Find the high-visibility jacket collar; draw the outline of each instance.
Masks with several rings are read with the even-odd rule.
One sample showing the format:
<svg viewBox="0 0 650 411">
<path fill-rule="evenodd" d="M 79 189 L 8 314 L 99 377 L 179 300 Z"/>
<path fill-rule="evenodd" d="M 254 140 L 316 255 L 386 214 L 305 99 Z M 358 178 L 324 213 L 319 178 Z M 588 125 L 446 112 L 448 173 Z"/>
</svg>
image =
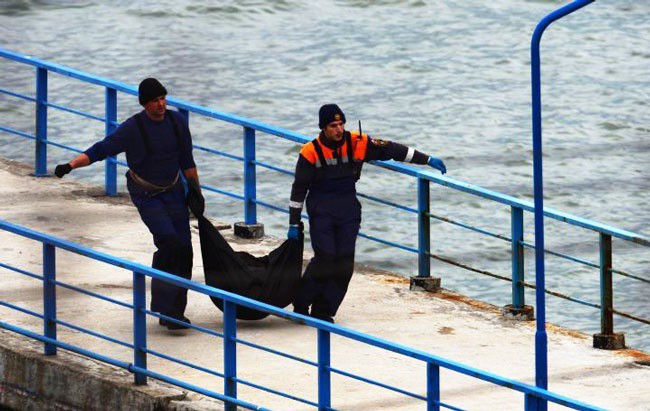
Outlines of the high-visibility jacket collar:
<svg viewBox="0 0 650 411">
<path fill-rule="evenodd" d="M 324 132 L 321 131 L 318 137 L 319 142 L 324 146 L 330 149 L 335 149 L 339 148 L 345 144 L 345 135 L 341 140 L 337 141 L 334 141 L 329 139 L 325 136 Z"/>
</svg>

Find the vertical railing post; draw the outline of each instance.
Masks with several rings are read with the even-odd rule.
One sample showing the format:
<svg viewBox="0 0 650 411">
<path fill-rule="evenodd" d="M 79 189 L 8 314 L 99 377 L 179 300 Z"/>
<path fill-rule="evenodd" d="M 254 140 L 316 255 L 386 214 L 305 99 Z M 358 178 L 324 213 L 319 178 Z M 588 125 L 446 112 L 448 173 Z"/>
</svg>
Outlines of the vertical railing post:
<svg viewBox="0 0 650 411">
<path fill-rule="evenodd" d="M 612 238 L 610 234 L 600 233 L 599 245 L 600 253 L 600 294 L 601 316 L 601 334 L 594 334 L 593 345 L 595 348 L 608 349 L 621 349 L 625 348 L 624 333 L 614 333 L 613 310 L 613 286 L 612 269 L 613 265 L 612 258 Z"/>
<path fill-rule="evenodd" d="M 116 90 L 108 87 L 106 87 L 105 94 L 105 135 L 107 136 L 113 133 L 116 128 L 115 122 L 117 121 L 117 94 Z M 117 165 L 115 156 L 112 156 L 105 159 L 105 190 L 107 195 L 112 196 L 117 195 Z"/>
<path fill-rule="evenodd" d="M 524 268 L 524 222 L 523 209 L 515 206 L 511 206 L 511 256 L 512 302 L 505 307 L 506 312 L 511 315 L 516 319 L 526 320 L 530 320 L 534 318 L 534 307 L 525 305 Z"/>
<path fill-rule="evenodd" d="M 224 394 L 229 397 L 237 398 L 237 381 L 236 383 L 237 371 L 236 332 L 236 311 L 237 307 L 235 303 L 228 301 L 223 301 L 223 317 L 224 339 Z M 237 407 L 234 403 L 225 402 L 225 407 L 226 411 L 236 411 Z"/>
<path fill-rule="evenodd" d="M 611 235 L 600 233 L 600 239 L 599 243 L 600 247 L 600 293 L 601 315 L 601 333 L 610 335 L 614 332 L 613 319 L 613 302 L 612 269 L 612 240 Z"/>
<path fill-rule="evenodd" d="M 243 136 L 244 144 L 243 148 L 244 156 L 244 221 L 234 223 L 234 235 L 245 238 L 261 238 L 264 234 L 264 225 L 257 222 L 256 205 L 256 169 L 255 160 L 256 156 L 255 151 L 255 129 L 248 127 L 243 127 Z"/>
<path fill-rule="evenodd" d="M 57 339 L 56 312 L 56 269 L 55 248 L 53 245 L 43 243 L 43 294 L 44 316 L 44 336 L 55 340 Z M 57 351 L 57 347 L 55 344 L 45 343 L 44 351 L 45 355 L 56 355 Z"/>
<path fill-rule="evenodd" d="M 418 181 L 418 277 L 430 277 L 430 199 L 429 180 L 419 178 Z"/>
<path fill-rule="evenodd" d="M 35 135 L 35 176 L 47 176 L 47 114 L 48 84 L 48 71 L 43 68 L 36 68 L 36 92 Z"/>
<path fill-rule="evenodd" d="M 257 223 L 256 206 L 256 176 L 255 155 L 255 129 L 244 127 L 243 137 L 244 141 L 244 194 L 245 200 L 244 204 L 245 224 L 253 224 Z"/>
<path fill-rule="evenodd" d="M 134 271 L 133 274 L 133 317 L 134 349 L 134 365 L 139 368 L 147 369 L 147 356 L 146 352 L 147 344 L 146 319 L 146 288 L 145 275 Z M 145 385 L 147 382 L 147 375 L 134 371 L 135 385 Z"/>
<path fill-rule="evenodd" d="M 440 378 L 439 365 L 431 363 L 427 363 L 427 411 L 440 411 Z"/>
<path fill-rule="evenodd" d="M 433 291 L 440 288 L 440 278 L 431 278 L 430 249 L 430 199 L 429 180 L 422 178 L 418 178 L 418 275 L 410 278 L 410 289 Z"/>
<path fill-rule="evenodd" d="M 523 284 L 524 278 L 524 245 L 522 244 L 523 238 L 523 209 L 513 206 L 511 208 L 511 238 L 512 260 L 512 302 L 513 308 L 523 308 L 525 301 L 524 288 Z"/>
<path fill-rule="evenodd" d="M 531 394 L 525 394 L 525 411 L 541 411 L 539 398 Z"/>
<path fill-rule="evenodd" d="M 329 331 L 318 329 L 317 335 L 318 347 L 318 410 L 321 411 L 329 410 L 331 406 L 331 385 L 330 362 L 331 347 L 330 346 L 330 335 Z"/>
</svg>

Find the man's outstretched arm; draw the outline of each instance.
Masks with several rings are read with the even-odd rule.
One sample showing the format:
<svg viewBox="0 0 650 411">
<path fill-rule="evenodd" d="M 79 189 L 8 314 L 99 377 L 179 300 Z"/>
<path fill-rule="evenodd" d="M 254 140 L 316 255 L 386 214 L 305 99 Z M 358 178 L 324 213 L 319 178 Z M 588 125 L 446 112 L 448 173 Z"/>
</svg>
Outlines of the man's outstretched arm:
<svg viewBox="0 0 650 411">
<path fill-rule="evenodd" d="M 58 178 L 62 178 L 65 175 L 69 173 L 74 169 L 83 167 L 88 166 L 91 162 L 89 157 L 86 153 L 81 153 L 69 162 L 64 164 L 60 164 L 55 167 L 54 173 Z"/>
</svg>

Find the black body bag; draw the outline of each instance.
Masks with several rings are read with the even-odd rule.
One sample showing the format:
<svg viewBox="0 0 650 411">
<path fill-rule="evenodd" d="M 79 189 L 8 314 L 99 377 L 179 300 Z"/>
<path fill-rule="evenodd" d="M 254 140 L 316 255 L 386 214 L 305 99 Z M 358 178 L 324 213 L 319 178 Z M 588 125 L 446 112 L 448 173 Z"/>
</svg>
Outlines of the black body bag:
<svg viewBox="0 0 650 411">
<path fill-rule="evenodd" d="M 292 303 L 299 286 L 302 270 L 304 239 L 301 226 L 300 241 L 287 240 L 269 254 L 259 258 L 245 252 L 235 252 L 215 227 L 204 216 L 205 203 L 203 198 L 190 182 L 188 189 L 188 205 L 198 220 L 205 281 L 207 285 L 243 296 L 281 308 L 285 307 Z M 268 317 L 268 313 L 237 305 L 236 318 L 246 320 L 258 320 Z M 211 296 L 212 302 L 223 312 L 223 300 Z"/>
</svg>

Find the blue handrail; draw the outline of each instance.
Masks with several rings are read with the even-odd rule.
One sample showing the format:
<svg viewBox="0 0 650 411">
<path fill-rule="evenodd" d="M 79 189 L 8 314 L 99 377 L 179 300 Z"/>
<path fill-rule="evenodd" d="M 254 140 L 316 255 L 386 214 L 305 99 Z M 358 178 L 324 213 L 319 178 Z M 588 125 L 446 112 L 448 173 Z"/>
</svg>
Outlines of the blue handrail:
<svg viewBox="0 0 650 411">
<path fill-rule="evenodd" d="M 15 224 L 0 219 L 0 229 L 43 243 L 43 268 L 44 300 L 44 333 L 40 334 L 1 320 L 0 327 L 43 342 L 46 354 L 55 355 L 58 347 L 126 369 L 134 374 L 134 384 L 144 384 L 148 376 L 163 381 L 224 401 L 228 410 L 234 410 L 238 406 L 248 409 L 261 410 L 267 409 L 237 397 L 237 384 L 241 383 L 316 406 L 321 410 L 331 410 L 330 376 L 332 372 L 394 391 L 413 398 L 427 401 L 428 409 L 435 410 L 441 408 L 460 409 L 440 401 L 440 367 L 471 377 L 520 392 L 525 395 L 526 411 L 532 411 L 533 400 L 539 399 L 579 410 L 600 410 L 600 408 L 527 384 L 506 378 L 425 352 L 343 327 L 291 312 L 241 296 L 191 281 L 133 262 L 116 257 Z M 127 346 L 133 349 L 134 361 L 130 363 L 57 340 L 56 335 L 57 325 L 65 323 L 56 319 L 56 293 L 49 286 L 65 284 L 55 280 L 56 272 L 55 249 L 61 249 L 132 272 L 134 300 L 133 307 L 134 344 Z M 156 353 L 146 348 L 146 315 L 158 315 L 145 309 L 145 276 L 158 279 L 223 301 L 223 336 L 224 372 L 220 373 L 178 360 L 171 356 L 162 354 L 156 356 L 178 362 L 201 371 L 209 371 L 211 375 L 223 375 L 225 389 L 220 393 L 147 369 L 147 355 Z M 302 363 L 314 366 L 318 369 L 318 402 L 296 397 L 258 384 L 237 378 L 237 344 L 256 345 L 237 338 L 236 310 L 238 306 L 260 310 L 317 329 L 318 359 L 317 363 L 301 360 Z M 331 334 L 405 356 L 422 362 L 427 368 L 427 397 L 358 375 L 330 367 L 330 338 Z M 76 330 L 100 337 L 99 334 L 80 326 L 73 326 Z M 190 324 L 193 329 L 201 332 L 212 331 Z M 125 345 L 119 340 L 104 338 L 111 342 Z M 15 272 L 24 271 L 16 267 Z M 267 352 L 273 351 L 265 346 Z M 294 356 L 284 355 L 288 359 Z"/>
<path fill-rule="evenodd" d="M 375 242 L 418 254 L 418 278 L 430 278 L 431 258 L 480 274 L 512 282 L 512 303 L 505 308 L 516 314 L 530 311 L 524 300 L 524 287 L 536 288 L 554 296 L 601 309 L 601 333 L 606 336 L 613 333 L 613 314 L 646 324 L 650 324 L 650 319 L 643 318 L 615 309 L 612 304 L 613 289 L 609 285 L 608 276 L 614 273 L 648 283 L 650 280 L 618 270 L 612 267 L 590 262 L 554 251 L 546 251 L 553 255 L 591 267 L 601 267 L 601 305 L 578 300 L 559 292 L 528 284 L 524 280 L 524 247 L 536 247 L 524 240 L 523 212 L 535 212 L 536 208 L 533 203 L 444 176 L 391 161 L 372 163 L 376 166 L 416 178 L 418 182 L 418 205 L 417 209 L 370 196 L 361 195 L 372 201 L 418 215 L 418 239 L 416 247 L 397 243 L 387 238 L 380 238 L 373 233 L 361 232 L 359 236 Z M 167 100 L 187 118 L 193 113 L 243 126 L 244 156 L 234 155 L 207 147 L 195 145 L 198 150 L 223 156 L 243 162 L 245 181 L 242 193 L 236 193 L 209 185 L 204 185 L 204 190 L 240 200 L 244 202 L 244 221 L 249 224 L 257 221 L 257 205 L 288 214 L 287 205 L 279 206 L 257 198 L 256 181 L 256 165 L 292 176 L 291 171 L 255 160 L 255 141 L 257 132 L 261 132 L 299 143 L 310 141 L 309 137 L 242 117 L 206 108 L 171 97 Z M 466 265 L 431 252 L 429 223 L 432 218 L 459 226 L 482 234 L 511 241 L 511 278 Z M 435 215 L 430 212 L 429 187 L 431 182 L 465 193 L 509 206 L 511 210 L 511 232 L 509 237 Z M 106 109 L 104 117 L 92 116 L 77 109 L 67 110 L 72 113 L 106 122 L 106 134 L 116 127 L 114 94 L 118 91 L 134 95 L 138 93 L 134 87 L 98 77 L 0 48 L 0 56 L 36 67 L 38 81 L 43 82 L 37 89 L 46 90 L 47 77 L 42 71 L 53 72 L 106 87 Z M 600 252 L 605 262 L 611 261 L 612 248 L 607 246 L 613 237 L 645 247 L 650 247 L 650 239 L 639 234 L 545 207 L 543 215 L 573 226 L 596 231 L 602 238 Z M 31 134 L 0 125 L 0 131 L 35 140 L 37 148 L 50 145 L 77 152 L 82 150 L 46 138 L 46 120 L 37 128 L 45 137 Z M 111 195 L 116 193 L 116 180 L 115 165 L 127 166 L 123 161 L 109 159 L 106 165 L 106 192 Z M 34 98 L 0 88 L 1 93 L 36 103 L 37 107 L 65 109 L 62 105 L 44 101 L 42 96 Z M 35 170 L 46 170 L 46 151 L 40 149 L 35 157 Z M 40 114 L 39 120 L 48 118 Z"/>
<path fill-rule="evenodd" d="M 543 195 L 542 154 L 541 86 L 540 63 L 540 51 L 539 47 L 544 30 L 553 22 L 593 2 L 595 0 L 577 0 L 549 14 L 540 21 L 533 34 L 531 41 L 531 70 L 532 92 L 532 121 L 534 188 L 535 251 L 536 281 L 536 303 L 537 311 L 535 345 L 536 385 L 542 388 L 548 388 L 546 319 L 545 298 L 544 231 Z M 546 403 L 540 402 L 536 408 L 541 411 L 547 408 Z"/>
<path fill-rule="evenodd" d="M 487 189 L 452 178 L 392 161 L 373 161 L 374 165 L 406 175 L 425 180 L 462 192 L 484 198 L 499 203 L 519 208 L 525 211 L 534 212 L 534 203 Z M 311 137 L 305 136 L 286 129 L 273 126 L 247 118 L 211 109 L 190 103 L 172 96 L 168 96 L 168 102 L 171 106 L 196 114 L 253 129 L 258 131 L 302 144 L 311 141 Z M 0 57 L 37 67 L 63 75 L 132 95 L 137 95 L 137 88 L 118 82 L 95 76 L 56 64 L 34 58 L 6 49 L 0 48 Z M 544 211 L 544 216 L 576 226 L 607 234 L 617 238 L 650 247 L 650 238 L 636 233 L 583 218 L 547 207 Z M 11 129 L 4 127 L 0 130 L 12 133 Z M 10 91 L 0 89 L 1 93 L 9 94 Z M 27 100 L 35 100 L 27 96 L 20 96 Z M 15 97 L 19 93 L 12 93 Z"/>
</svg>

